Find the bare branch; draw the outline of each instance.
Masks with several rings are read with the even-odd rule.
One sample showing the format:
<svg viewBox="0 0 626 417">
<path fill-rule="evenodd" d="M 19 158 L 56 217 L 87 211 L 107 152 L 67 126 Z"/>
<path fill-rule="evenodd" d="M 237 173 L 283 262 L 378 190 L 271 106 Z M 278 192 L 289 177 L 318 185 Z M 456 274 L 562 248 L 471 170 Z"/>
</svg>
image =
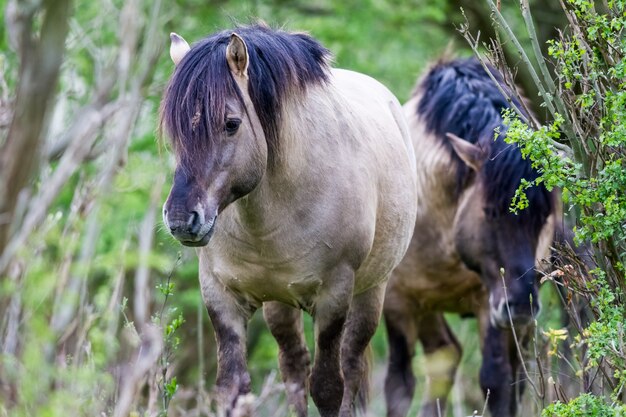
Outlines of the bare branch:
<svg viewBox="0 0 626 417">
<path fill-rule="evenodd" d="M 121 389 L 119 397 L 117 401 L 113 415 L 115 417 L 123 417 L 128 416 L 130 411 L 133 400 L 137 391 L 143 383 L 145 376 L 158 360 L 163 347 L 163 342 L 160 329 L 153 325 L 145 325 L 141 335 L 141 343 L 136 352 L 136 357 L 133 363 L 128 365 L 127 369 L 122 373 L 125 377 L 121 382 Z"/>
<path fill-rule="evenodd" d="M 19 231 L 7 244 L 4 251 L 0 256 L 0 271 L 4 269 L 14 254 L 26 241 L 31 231 L 35 229 L 45 217 L 50 206 L 68 180 L 76 171 L 89 153 L 91 147 L 97 136 L 96 134 L 105 120 L 112 116 L 121 107 L 120 103 L 115 102 L 98 109 L 94 107 L 87 108 L 73 127 L 74 132 L 68 136 L 74 137 L 70 147 L 61 160 L 58 167 L 50 178 L 41 188 L 39 195 L 32 200 L 29 210 Z"/>
</svg>

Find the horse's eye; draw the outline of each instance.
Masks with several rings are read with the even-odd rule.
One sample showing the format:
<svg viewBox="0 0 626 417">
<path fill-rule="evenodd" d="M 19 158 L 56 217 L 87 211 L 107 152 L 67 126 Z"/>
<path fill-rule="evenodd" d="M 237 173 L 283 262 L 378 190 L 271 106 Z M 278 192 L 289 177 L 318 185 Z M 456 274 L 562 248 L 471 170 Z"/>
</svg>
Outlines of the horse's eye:
<svg viewBox="0 0 626 417">
<path fill-rule="evenodd" d="M 231 135 L 235 133 L 238 129 L 241 123 L 241 119 L 227 119 L 225 123 L 225 129 L 228 135 Z"/>
</svg>

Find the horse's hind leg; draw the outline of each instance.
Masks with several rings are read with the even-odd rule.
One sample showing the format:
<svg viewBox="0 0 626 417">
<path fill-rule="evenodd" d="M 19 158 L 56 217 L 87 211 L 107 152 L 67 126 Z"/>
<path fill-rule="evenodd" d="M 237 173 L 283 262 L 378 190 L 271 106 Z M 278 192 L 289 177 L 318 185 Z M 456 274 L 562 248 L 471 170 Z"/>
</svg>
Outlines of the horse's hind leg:
<svg viewBox="0 0 626 417">
<path fill-rule="evenodd" d="M 417 338 L 417 319 L 411 310 L 410 303 L 404 304 L 401 297 L 397 294 L 388 291 L 384 309 L 384 313 L 389 349 L 389 361 L 387 375 L 385 381 L 385 397 L 388 417 L 405 417 L 410 407 L 414 393 L 416 380 L 412 370 L 412 361 L 415 351 L 415 345 Z"/>
<path fill-rule="evenodd" d="M 453 384 L 456 371 L 461 358 L 461 348 L 442 314 L 430 314 L 422 317 L 418 324 L 417 333 L 424 350 L 424 356 L 423 365 L 427 380 L 427 386 L 419 416 L 424 417 L 435 417 L 444 415 L 448 396 Z"/>
<path fill-rule="evenodd" d="M 366 351 L 379 323 L 384 297 L 386 283 L 380 285 L 354 297 L 351 304 L 343 336 L 341 353 L 342 369 L 344 376 L 344 392 L 340 416 L 351 416 L 356 405 L 364 412 L 367 405 L 369 390 L 369 361 Z"/>
<path fill-rule="evenodd" d="M 305 417 L 307 413 L 307 381 L 310 371 L 310 357 L 303 334 L 302 314 L 300 310 L 278 302 L 268 302 L 263 305 L 264 316 L 270 330 L 279 345 L 279 366 L 286 389 L 288 403 L 294 407 L 295 412 L 298 417 Z"/>
</svg>

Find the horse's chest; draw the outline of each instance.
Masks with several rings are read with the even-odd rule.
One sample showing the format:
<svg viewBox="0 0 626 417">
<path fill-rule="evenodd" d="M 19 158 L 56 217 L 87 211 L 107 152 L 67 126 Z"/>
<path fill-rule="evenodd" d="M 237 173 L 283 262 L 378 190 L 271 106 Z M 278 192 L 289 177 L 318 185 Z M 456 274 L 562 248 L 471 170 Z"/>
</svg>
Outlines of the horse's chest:
<svg viewBox="0 0 626 417">
<path fill-rule="evenodd" d="M 248 247 L 243 250 L 231 250 L 224 253 L 211 255 L 211 274 L 213 279 L 217 279 L 225 286 L 248 302 L 257 306 L 266 301 L 280 301 L 309 311 L 314 305 L 318 294 L 323 282 L 323 261 L 324 257 L 319 248 L 303 246 L 299 248 L 295 247 L 288 248 L 281 246 Z"/>
<path fill-rule="evenodd" d="M 278 301 L 310 311 L 315 303 L 316 298 L 323 281 L 320 276 L 313 274 L 307 274 L 303 275 L 289 268 L 258 268 L 258 273 L 250 274 L 243 271 L 236 276 L 223 276 L 219 278 L 233 291 L 254 304 L 270 301 Z"/>
</svg>

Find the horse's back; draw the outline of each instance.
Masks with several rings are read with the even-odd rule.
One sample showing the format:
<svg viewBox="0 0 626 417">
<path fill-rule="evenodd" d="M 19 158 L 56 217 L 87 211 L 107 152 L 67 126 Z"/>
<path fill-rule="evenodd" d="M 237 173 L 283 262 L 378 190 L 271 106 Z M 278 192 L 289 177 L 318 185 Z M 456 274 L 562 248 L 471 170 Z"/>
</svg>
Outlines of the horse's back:
<svg viewBox="0 0 626 417">
<path fill-rule="evenodd" d="M 364 138 L 372 141 L 373 149 L 376 153 L 385 151 L 402 153 L 400 163 L 408 162 L 413 172 L 415 163 L 413 146 L 401 105 L 393 93 L 377 80 L 364 74 L 344 69 L 333 69 L 333 78 L 336 89 L 352 111 L 350 115 L 358 120 L 358 122 L 367 133 Z M 389 154 L 389 158 L 399 158 L 397 154 Z M 384 163 L 390 162 L 385 159 L 375 158 Z M 397 138 L 401 138 L 400 143 Z"/>
</svg>

